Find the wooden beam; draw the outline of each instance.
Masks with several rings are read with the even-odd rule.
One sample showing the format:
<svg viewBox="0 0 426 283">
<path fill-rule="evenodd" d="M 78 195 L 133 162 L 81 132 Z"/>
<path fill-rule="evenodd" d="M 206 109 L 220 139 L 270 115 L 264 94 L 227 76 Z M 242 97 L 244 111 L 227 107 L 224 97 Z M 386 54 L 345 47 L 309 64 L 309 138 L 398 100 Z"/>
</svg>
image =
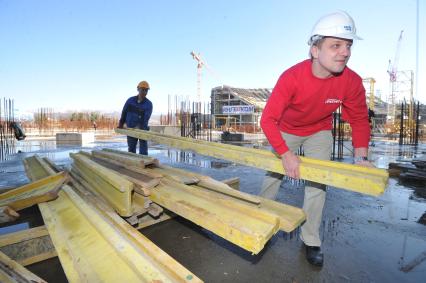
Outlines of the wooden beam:
<svg viewBox="0 0 426 283">
<path fill-rule="evenodd" d="M 114 129 L 118 133 L 142 139 L 154 141 L 163 144 L 185 150 L 194 151 L 201 154 L 231 161 L 246 165 L 251 166 L 278 173 L 285 174 L 280 158 L 270 151 L 224 144 L 173 136 L 135 129 Z M 301 157 L 300 173 L 302 179 L 316 182 L 348 190 L 375 196 L 382 194 L 387 185 L 388 179 L 388 174 L 386 170 L 330 161 L 318 160 L 310 158 Z"/>
<path fill-rule="evenodd" d="M 32 228 L 19 231 L 12 233 L 5 234 L 0 236 L 0 248 L 6 246 L 33 239 L 49 235 L 49 234 L 45 226 L 41 226 L 33 228 Z"/>
<path fill-rule="evenodd" d="M 37 254 L 33 256 L 18 260 L 18 264 L 19 263 L 24 266 L 27 266 L 36 263 L 44 261 L 48 259 L 53 258 L 58 256 L 56 251 L 57 250 L 53 249 L 52 250 L 45 252 Z"/>
<path fill-rule="evenodd" d="M 231 197 L 207 190 L 200 189 L 194 186 L 189 186 L 167 179 L 162 179 L 159 185 L 151 193 L 149 197 L 153 201 L 181 216 L 209 230 L 235 244 L 255 254 L 259 253 L 263 248 L 265 244 L 281 227 L 280 218 L 275 214 L 248 204 L 244 201 L 239 201 Z M 299 216 L 293 218 L 295 224 L 293 229 L 305 220 L 305 215 L 302 210 L 294 207 L 294 210 L 298 212 Z"/>
<path fill-rule="evenodd" d="M 126 155 L 124 156 L 120 154 L 114 152 L 110 152 L 102 150 L 96 150 L 91 152 L 94 157 L 99 157 L 105 159 L 110 159 L 119 163 L 123 165 L 140 167 L 143 168 L 145 167 L 145 163 L 143 158 L 140 158 L 133 156 Z"/>
<path fill-rule="evenodd" d="M 188 282 L 201 282 L 201 280 L 178 263 L 118 216 L 112 208 L 108 206 L 85 188 L 79 189 L 65 185 L 57 200 L 48 203 L 38 204 L 47 228 L 58 253 L 59 258 L 68 280 L 72 282 Z M 37 170 L 34 165 L 28 168 Z"/>
<path fill-rule="evenodd" d="M 4 253 L 11 258 L 20 264 L 25 266 L 57 256 L 56 252 L 51 240 L 48 232 L 45 226 L 41 226 L 33 228 L 27 229 L 7 234 L 0 236 L 0 251 Z"/>
<path fill-rule="evenodd" d="M 80 154 L 70 154 L 74 162 L 71 169 L 75 171 L 96 189 L 98 193 L 102 195 L 114 208 L 121 216 L 128 217 L 132 215 L 133 211 L 131 203 L 131 196 L 134 188 L 134 184 L 114 171 L 104 167 L 84 156 Z"/>
<path fill-rule="evenodd" d="M 16 211 L 18 211 L 31 206 L 38 203 L 43 202 L 49 201 L 57 198 L 58 192 L 62 186 L 68 179 L 66 172 L 63 172 L 53 175 L 25 185 L 1 194 L 0 195 L 0 206 L 7 206 Z"/>
<path fill-rule="evenodd" d="M 102 150 L 106 152 L 116 153 L 118 154 L 125 155 L 143 160 L 145 166 L 153 164 L 154 165 L 158 165 L 158 160 L 152 157 L 144 155 L 134 153 L 123 151 L 107 148 L 103 148 Z"/>
<path fill-rule="evenodd" d="M 178 188 L 187 188 L 187 186 L 180 186 L 183 184 L 190 185 L 191 188 L 196 188 L 197 191 L 209 191 L 209 202 L 219 202 L 223 201 L 228 206 L 232 207 L 242 202 L 246 205 L 251 205 L 250 209 L 254 210 L 256 215 L 258 210 L 271 214 L 279 219 L 279 228 L 284 231 L 288 232 L 292 231 L 300 225 L 305 219 L 305 215 L 301 209 L 288 205 L 265 199 L 232 189 L 231 187 L 221 182 L 215 180 L 207 176 L 160 164 L 159 163 L 158 167 L 154 166 L 143 170 L 151 172 L 158 175 L 165 176 L 159 180 L 169 181 L 168 186 Z M 133 205 L 139 207 L 144 207 L 145 203 L 144 198 L 133 195 Z M 155 192 L 158 188 L 154 188 L 151 193 Z M 194 203 L 194 208 L 198 205 Z M 186 180 L 192 180 L 190 183 Z"/>
<path fill-rule="evenodd" d="M 0 282 L 26 282 L 43 283 L 47 283 L 46 281 L 37 276 L 21 265 L 4 254 L 4 253 L 0 252 Z"/>
</svg>

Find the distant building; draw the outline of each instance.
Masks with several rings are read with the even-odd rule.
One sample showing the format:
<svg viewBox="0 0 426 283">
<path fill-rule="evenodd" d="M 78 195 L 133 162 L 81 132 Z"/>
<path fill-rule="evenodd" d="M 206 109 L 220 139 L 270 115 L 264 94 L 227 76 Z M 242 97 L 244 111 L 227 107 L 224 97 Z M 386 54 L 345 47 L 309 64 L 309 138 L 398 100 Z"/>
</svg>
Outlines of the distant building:
<svg viewBox="0 0 426 283">
<path fill-rule="evenodd" d="M 220 86 L 212 89 L 211 94 L 211 107 L 213 118 L 215 128 L 221 128 L 224 130 L 234 130 L 250 132 L 256 132 L 260 130 L 260 119 L 262 112 L 271 93 L 271 89 L 264 88 L 252 89 L 235 88 L 228 86 Z"/>
</svg>

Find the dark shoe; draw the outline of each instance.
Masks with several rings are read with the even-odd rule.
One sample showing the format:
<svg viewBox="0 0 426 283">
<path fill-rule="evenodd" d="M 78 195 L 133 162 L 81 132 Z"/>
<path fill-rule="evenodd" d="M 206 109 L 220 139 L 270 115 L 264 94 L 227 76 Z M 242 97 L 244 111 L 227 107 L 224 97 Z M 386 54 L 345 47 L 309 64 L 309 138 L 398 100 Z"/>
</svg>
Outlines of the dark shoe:
<svg viewBox="0 0 426 283">
<path fill-rule="evenodd" d="M 316 266 L 321 266 L 323 265 L 324 257 L 320 247 L 314 246 L 309 246 L 305 245 L 306 249 L 306 258 L 309 263 Z"/>
</svg>

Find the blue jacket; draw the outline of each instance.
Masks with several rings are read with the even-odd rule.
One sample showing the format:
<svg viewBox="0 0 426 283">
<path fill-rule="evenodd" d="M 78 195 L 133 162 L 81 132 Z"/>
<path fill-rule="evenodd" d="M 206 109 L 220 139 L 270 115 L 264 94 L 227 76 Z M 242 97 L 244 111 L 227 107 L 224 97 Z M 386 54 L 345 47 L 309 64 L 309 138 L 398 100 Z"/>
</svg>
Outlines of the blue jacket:
<svg viewBox="0 0 426 283">
<path fill-rule="evenodd" d="M 144 100 L 138 103 L 138 96 L 131 96 L 126 102 L 123 108 L 119 124 L 121 128 L 125 122 L 128 128 L 138 128 L 144 130 L 148 130 L 148 122 L 152 114 L 153 106 L 151 101 L 145 97 Z"/>
</svg>

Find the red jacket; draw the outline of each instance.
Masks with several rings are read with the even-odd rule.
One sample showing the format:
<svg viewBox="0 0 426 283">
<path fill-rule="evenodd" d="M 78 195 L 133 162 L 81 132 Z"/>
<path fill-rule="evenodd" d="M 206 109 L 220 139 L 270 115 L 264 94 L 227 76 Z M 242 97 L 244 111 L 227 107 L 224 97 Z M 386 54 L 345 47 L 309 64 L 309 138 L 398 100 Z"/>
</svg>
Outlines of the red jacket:
<svg viewBox="0 0 426 283">
<path fill-rule="evenodd" d="M 285 71 L 280 77 L 266 105 L 261 118 L 261 126 L 268 140 L 276 152 L 281 155 L 289 150 L 285 141 L 282 137 L 280 131 L 299 136 L 308 136 L 320 131 L 332 129 L 332 113 L 342 104 L 342 118 L 350 123 L 352 130 L 352 139 L 354 148 L 368 147 L 370 136 L 370 129 L 364 88 L 361 77 L 347 67 L 337 76 L 325 79 L 316 78 L 312 73 L 312 64 L 310 60 L 306 60 Z"/>
</svg>

